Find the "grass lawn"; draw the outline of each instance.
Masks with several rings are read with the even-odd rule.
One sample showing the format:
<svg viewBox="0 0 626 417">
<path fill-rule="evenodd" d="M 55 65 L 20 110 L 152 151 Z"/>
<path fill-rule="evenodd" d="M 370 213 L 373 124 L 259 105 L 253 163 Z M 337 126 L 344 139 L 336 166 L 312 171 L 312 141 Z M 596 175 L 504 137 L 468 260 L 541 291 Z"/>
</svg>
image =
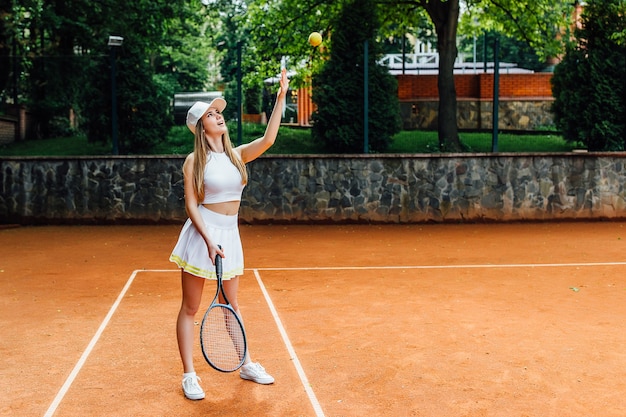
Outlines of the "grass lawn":
<svg viewBox="0 0 626 417">
<path fill-rule="evenodd" d="M 580 147 L 566 142 L 560 135 L 548 132 L 544 134 L 532 133 L 525 134 L 498 133 L 498 152 L 570 152 L 575 148 Z M 438 134 L 434 131 L 403 131 L 395 136 L 388 152 L 393 153 L 438 153 Z M 459 132 L 461 142 L 468 148 L 467 152 L 483 153 L 492 151 L 492 133 L 479 132 Z"/>
<path fill-rule="evenodd" d="M 90 155 L 106 155 L 111 153 L 111 144 L 89 143 L 84 136 L 69 137 L 41 140 L 22 141 L 0 147 L 0 156 L 67 156 Z M 498 152 L 569 152 L 578 146 L 565 142 L 561 136 L 547 132 L 543 134 L 530 133 L 525 134 L 499 133 L 498 138 Z M 305 128 L 296 128 L 281 126 L 275 145 L 267 153 L 272 154 L 322 154 L 327 152 L 311 140 L 310 130 Z M 396 135 L 387 153 L 400 154 L 439 153 L 437 132 L 429 131 L 403 131 Z M 178 126 L 171 129 L 161 142 L 156 145 L 151 153 L 155 155 L 187 154 L 193 150 L 193 137 L 186 127 Z M 461 142 L 468 148 L 468 152 L 491 152 L 492 144 L 492 133 L 460 133 Z M 264 134 L 265 125 L 244 124 L 242 130 L 242 142 L 248 142 Z M 232 142 L 236 145 L 238 141 L 236 124 L 231 124 L 229 128 Z"/>
</svg>

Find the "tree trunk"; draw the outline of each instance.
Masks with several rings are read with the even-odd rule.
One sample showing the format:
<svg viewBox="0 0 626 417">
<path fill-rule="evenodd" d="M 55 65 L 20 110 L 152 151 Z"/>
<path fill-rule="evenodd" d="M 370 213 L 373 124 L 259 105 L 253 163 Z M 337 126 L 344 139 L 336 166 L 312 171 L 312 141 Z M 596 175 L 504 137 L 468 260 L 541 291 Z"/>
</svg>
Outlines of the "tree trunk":
<svg viewBox="0 0 626 417">
<path fill-rule="evenodd" d="M 457 54 L 456 39 L 459 14 L 459 0 L 444 1 L 438 0 L 429 0 L 426 9 L 435 26 L 438 40 L 437 45 L 439 56 L 438 88 L 439 92 L 438 132 L 440 152 L 454 152 L 463 150 L 458 134 L 457 117 L 457 106 L 456 91 L 454 81 L 454 65 Z"/>
</svg>

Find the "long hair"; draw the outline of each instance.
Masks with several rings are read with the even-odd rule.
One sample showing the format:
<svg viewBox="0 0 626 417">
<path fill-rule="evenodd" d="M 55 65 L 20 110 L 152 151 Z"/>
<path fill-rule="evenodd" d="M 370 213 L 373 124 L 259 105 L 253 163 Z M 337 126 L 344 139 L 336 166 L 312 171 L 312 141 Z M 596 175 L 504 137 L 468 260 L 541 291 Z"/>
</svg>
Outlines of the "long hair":
<svg viewBox="0 0 626 417">
<path fill-rule="evenodd" d="M 207 142 L 201 118 L 196 125 L 194 143 L 194 155 L 193 178 L 194 189 L 199 202 L 204 201 L 204 169 L 209 155 L 211 151 Z M 222 141 L 225 152 L 240 173 L 242 178 L 242 184 L 247 184 L 248 178 L 247 171 L 244 163 L 239 156 L 234 150 L 227 130 L 222 136 Z"/>
</svg>

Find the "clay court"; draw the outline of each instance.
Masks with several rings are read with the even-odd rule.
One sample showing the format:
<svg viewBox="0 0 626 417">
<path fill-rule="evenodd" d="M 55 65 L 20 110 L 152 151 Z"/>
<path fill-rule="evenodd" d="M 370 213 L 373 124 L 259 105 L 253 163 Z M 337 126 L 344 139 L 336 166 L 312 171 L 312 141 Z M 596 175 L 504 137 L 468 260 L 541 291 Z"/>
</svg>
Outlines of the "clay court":
<svg viewBox="0 0 626 417">
<path fill-rule="evenodd" d="M 267 387 L 214 371 L 204 362 L 198 345 L 195 364 L 208 397 L 198 402 L 185 399 L 180 387 L 181 367 L 175 339 L 175 321 L 180 301 L 180 275 L 168 258 L 181 226 L 49 226 L 0 229 L 0 268 L 1 378 L 0 414 L 8 416 L 392 416 L 626 416 L 626 320 L 626 223 L 621 222 L 453 225 L 349 225 L 333 226 L 241 225 L 247 267 L 239 290 L 253 360 L 261 362 L 277 381 Z M 204 288 L 203 309 L 209 305 L 215 289 L 212 281 Z"/>
</svg>

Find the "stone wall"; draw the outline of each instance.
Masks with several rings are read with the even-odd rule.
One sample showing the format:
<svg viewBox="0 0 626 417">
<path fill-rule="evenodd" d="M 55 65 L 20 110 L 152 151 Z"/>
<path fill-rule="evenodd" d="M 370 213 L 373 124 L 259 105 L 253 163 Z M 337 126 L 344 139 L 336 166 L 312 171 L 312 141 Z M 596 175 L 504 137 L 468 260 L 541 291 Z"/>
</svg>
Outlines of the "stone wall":
<svg viewBox="0 0 626 417">
<path fill-rule="evenodd" d="M 96 223 L 129 222 L 156 222 L 179 221 L 185 218 L 183 196 L 182 157 L 165 158 L 157 157 L 127 157 L 121 156 L 104 158 L 88 157 L 64 158 L 0 158 L 0 223 Z"/>
<path fill-rule="evenodd" d="M 551 108 L 554 101 L 551 89 L 551 73 L 501 74 L 499 79 L 498 128 L 504 130 L 521 130 L 556 129 Z M 398 97 L 400 101 L 403 129 L 437 130 L 437 121 L 439 100 L 438 93 L 438 75 L 398 75 Z M 494 73 L 469 73 L 467 74 L 455 74 L 454 78 L 457 103 L 457 123 L 460 129 L 492 129 L 493 111 Z"/>
<path fill-rule="evenodd" d="M 553 114 L 551 108 L 554 100 L 546 99 L 544 100 L 499 100 L 498 105 L 498 129 L 503 130 L 556 130 Z M 437 130 L 439 102 L 434 100 L 416 100 L 412 101 L 405 101 L 400 103 L 402 126 L 402 130 Z M 493 126 L 493 101 L 459 100 L 457 104 L 457 122 L 459 129 L 478 130 L 491 130 Z"/>
<path fill-rule="evenodd" d="M 394 223 L 561 220 L 566 219 L 626 219 L 626 183 L 625 153 L 573 153 L 569 154 L 495 154 L 393 155 L 261 157 L 249 165 L 250 181 L 244 192 L 240 215 L 241 220 L 248 223 L 293 222 L 311 223 L 370 222 Z M 144 157 L 70 158 L 0 158 L 0 223 L 40 224 L 45 223 L 147 223 L 182 222 L 186 217 L 183 198 L 182 157 Z"/>
</svg>

